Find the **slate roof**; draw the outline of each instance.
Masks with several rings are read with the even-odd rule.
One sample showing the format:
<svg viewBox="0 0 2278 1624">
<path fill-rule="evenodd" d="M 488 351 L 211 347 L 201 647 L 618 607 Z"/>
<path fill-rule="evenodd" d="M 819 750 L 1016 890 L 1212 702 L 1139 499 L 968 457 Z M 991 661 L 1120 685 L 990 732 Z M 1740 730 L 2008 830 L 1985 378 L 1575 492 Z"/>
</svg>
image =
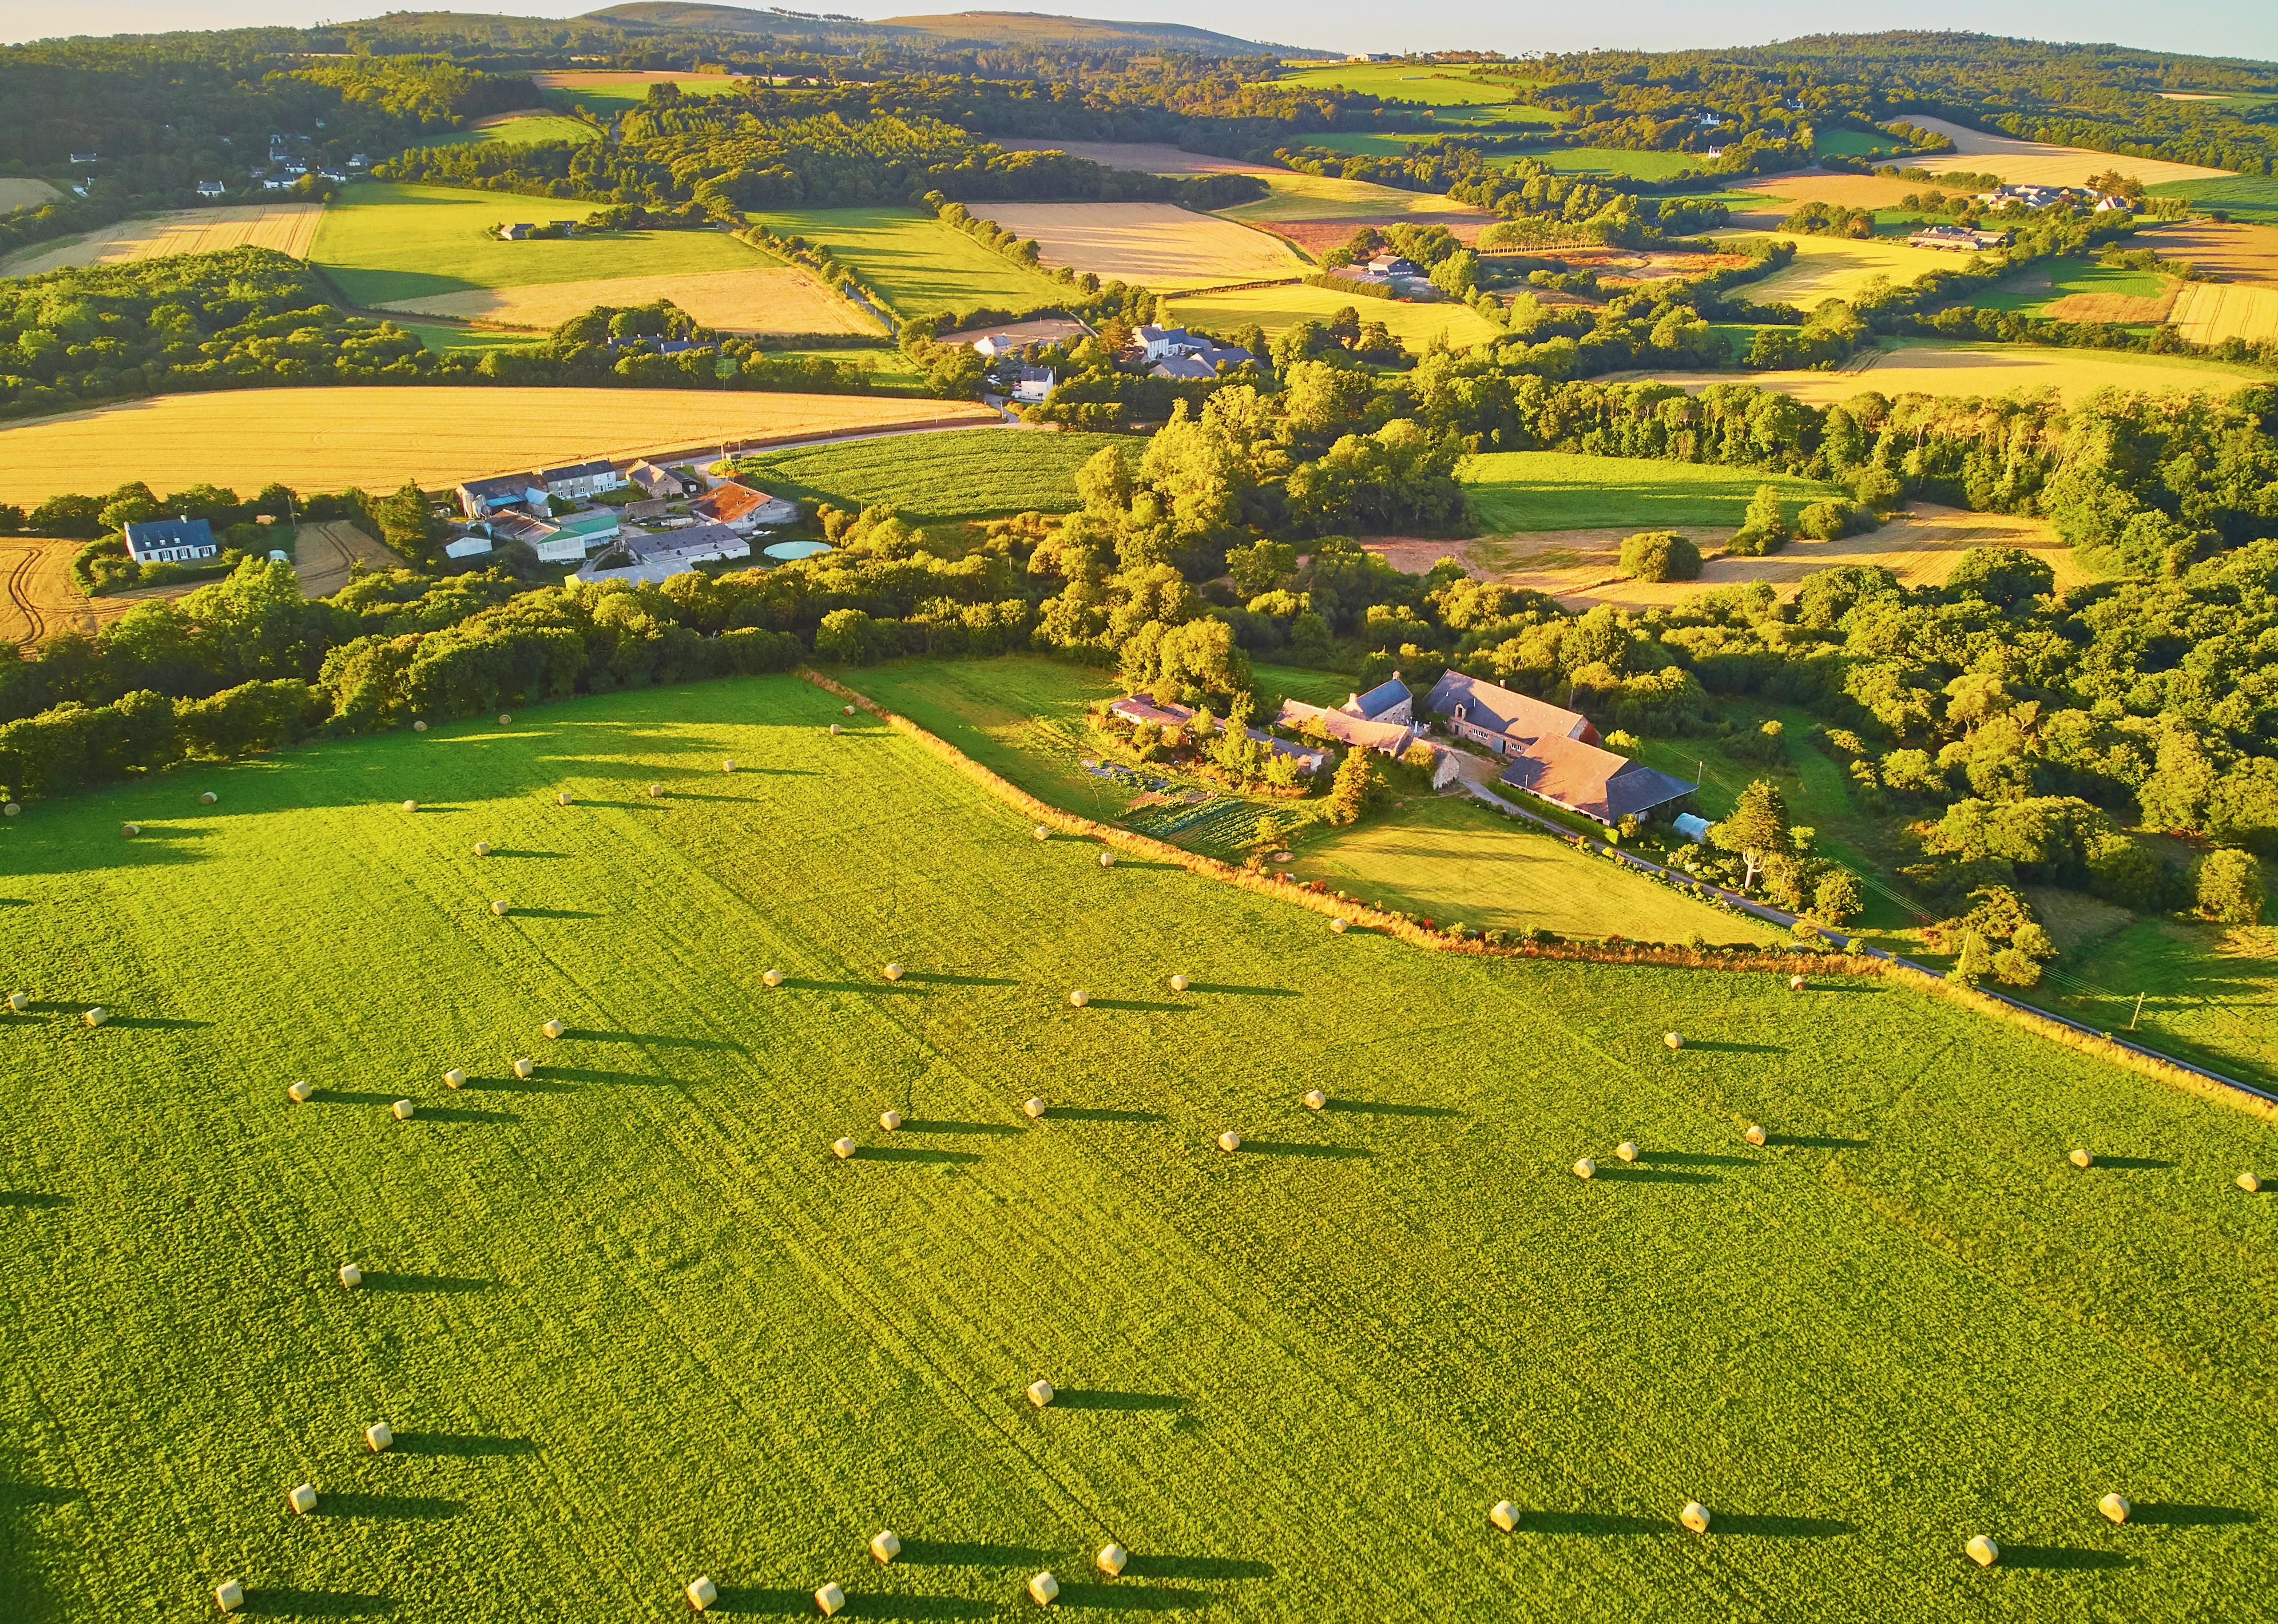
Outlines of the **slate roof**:
<svg viewBox="0 0 2278 1624">
<path fill-rule="evenodd" d="M 1417 729 L 1405 724 L 1376 721 L 1340 710 L 1330 710 L 1288 699 L 1275 720 L 1280 725 L 1300 731 L 1308 721 L 1316 721 L 1326 736 L 1347 744 L 1367 748 L 1396 757 L 1403 754 L 1417 738 Z"/>
<path fill-rule="evenodd" d="M 1517 739 L 1562 737 L 1595 743 L 1597 736 L 1592 724 L 1581 714 L 1450 669 L 1442 675 L 1426 701 L 1425 709 L 1454 718 L 1461 708 L 1461 719 L 1471 725 Z"/>
<path fill-rule="evenodd" d="M 1642 816 L 1655 808 L 1693 793 L 1693 785 L 1594 745 L 1560 736 L 1539 737 L 1511 759 L 1500 781 L 1604 824 L 1612 825 L 1627 814 Z"/>
<path fill-rule="evenodd" d="M 614 477 L 614 465 L 605 458 L 545 469 L 537 477 L 549 486 L 554 484 L 601 477 Z"/>
<path fill-rule="evenodd" d="M 218 548 L 208 519 L 175 518 L 129 523 L 123 527 L 124 538 L 130 555 L 139 560 L 147 552 L 163 549 L 187 548 L 214 551 Z"/>
<path fill-rule="evenodd" d="M 520 502 L 534 486 L 533 482 L 542 483 L 536 475 L 517 474 L 462 482 L 457 488 L 463 496 L 480 501 L 501 503 Z"/>
<path fill-rule="evenodd" d="M 1413 698 L 1411 692 L 1399 678 L 1395 677 L 1365 693 L 1354 697 L 1346 708 L 1349 713 L 1372 721 L 1385 712 Z"/>
</svg>

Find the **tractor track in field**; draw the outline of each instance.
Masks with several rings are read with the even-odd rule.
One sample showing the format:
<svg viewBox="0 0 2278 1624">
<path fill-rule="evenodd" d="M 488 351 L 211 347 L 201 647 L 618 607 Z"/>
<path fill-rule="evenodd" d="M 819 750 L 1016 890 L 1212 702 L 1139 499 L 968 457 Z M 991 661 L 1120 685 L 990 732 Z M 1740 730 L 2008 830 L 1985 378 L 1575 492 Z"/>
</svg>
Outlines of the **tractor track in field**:
<svg viewBox="0 0 2278 1624">
<path fill-rule="evenodd" d="M 27 589 L 27 583 L 42 554 L 34 548 L 19 553 L 10 569 L 7 584 L 10 600 L 24 622 L 19 646 L 28 649 L 43 641 L 47 633 L 47 617 Z"/>
</svg>

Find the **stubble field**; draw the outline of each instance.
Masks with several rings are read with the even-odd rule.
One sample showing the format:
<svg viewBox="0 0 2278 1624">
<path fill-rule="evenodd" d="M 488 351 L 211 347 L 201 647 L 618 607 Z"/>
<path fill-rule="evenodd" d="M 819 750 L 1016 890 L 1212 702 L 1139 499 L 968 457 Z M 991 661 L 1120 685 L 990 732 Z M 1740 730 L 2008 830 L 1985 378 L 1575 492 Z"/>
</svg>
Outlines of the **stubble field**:
<svg viewBox="0 0 2278 1624">
<path fill-rule="evenodd" d="M 747 269 L 474 289 L 389 302 L 385 309 L 409 315 L 435 316 L 531 329 L 550 329 L 598 305 L 627 306 L 669 300 L 707 328 L 739 334 L 880 335 L 879 323 L 826 286 L 803 267 L 776 265 L 754 256 Z"/>
<path fill-rule="evenodd" d="M 1449 301 L 1423 303 L 1362 298 L 1300 284 L 1178 296 L 1165 320 L 1228 333 L 1249 323 L 1257 323 L 1270 338 L 1306 319 L 1326 324 L 1345 307 L 1355 308 L 1364 321 L 1380 321 L 1410 350 L 1420 352 L 1437 336 L 1462 348 L 1494 339 L 1501 331 L 1468 306 Z"/>
<path fill-rule="evenodd" d="M 135 217 L 67 240 L 24 250 L 0 265 L 0 276 L 27 276 L 57 269 L 136 261 L 159 256 L 208 252 L 248 246 L 272 248 L 298 259 L 308 259 L 326 206 L 314 202 L 215 206 Z"/>
<path fill-rule="evenodd" d="M 1953 151 L 1920 156 L 1911 161 L 1934 173 L 1958 171 L 1998 175 L 2005 183 L 2075 187 L 2083 186 L 2091 176 L 2114 171 L 2139 180 L 2148 187 L 2176 182 L 2229 179 L 2229 172 L 2203 166 L 2036 142 L 1974 129 L 1934 117 L 1909 113 L 1907 121 L 1948 136 L 1953 141 Z"/>
<path fill-rule="evenodd" d="M 2048 390 L 2072 402 L 2106 386 L 2144 393 L 2198 392 L 2226 396 L 2266 379 L 2252 369 L 2182 358 L 2116 352 L 1895 339 L 1833 371 L 1775 371 L 1746 375 L 1746 381 L 1823 407 L 1871 391 L 1892 397 L 1906 393 L 1953 396 L 1989 396 Z M 1735 381 L 1732 373 L 1661 373 L 1652 377 L 1692 389 Z"/>
<path fill-rule="evenodd" d="M 1301 276 L 1310 268 L 1280 240 L 1266 233 L 1166 203 L 985 203 L 975 211 L 1013 233 L 1037 240 L 1046 268 L 1065 266 L 1158 290 L 1167 291 Z"/>
<path fill-rule="evenodd" d="M 0 1613 L 19 1620 L 195 1616 L 233 1575 L 264 1616 L 669 1620 L 700 1572 L 732 1614 L 798 1614 L 826 1580 L 848 1587 L 856 1617 L 1032 1617 L 1022 1582 L 1050 1567 L 1074 1608 L 1247 1620 L 1531 1615 L 1922 1620 L 2248 1616 L 2277 1582 L 2278 1357 L 2259 1333 L 2278 1203 L 2230 1187 L 2237 1168 L 2278 1163 L 2278 1128 L 1886 985 L 1431 956 L 1184 873 L 1055 840 L 907 743 L 788 677 L 638 692 L 162 778 L 10 821 L 0 949 L 31 1000 L 0 1081 L 0 1274 L 11 1318 Z M 1960 1551 L 1983 1529 L 2011 1559 L 1982 1573 Z M 1112 1538 L 1135 1557 L 1112 1582 L 1087 1558 Z M 2139 1508 L 2120 1529 L 2092 1508 L 2113 1488 Z M 891 1567 L 863 1552 L 881 1527 L 905 1542 Z M 1705 1537 L 1676 1526 L 1687 1498 L 1714 1510 Z M 324 1497 L 305 1520 L 283 1498 L 305 1480 Z M 1516 1535 L 1487 1522 L 1497 1498 L 1522 1509 Z M 1042 1375 L 1062 1396 L 1040 1412 L 1021 1392 Z"/>
</svg>

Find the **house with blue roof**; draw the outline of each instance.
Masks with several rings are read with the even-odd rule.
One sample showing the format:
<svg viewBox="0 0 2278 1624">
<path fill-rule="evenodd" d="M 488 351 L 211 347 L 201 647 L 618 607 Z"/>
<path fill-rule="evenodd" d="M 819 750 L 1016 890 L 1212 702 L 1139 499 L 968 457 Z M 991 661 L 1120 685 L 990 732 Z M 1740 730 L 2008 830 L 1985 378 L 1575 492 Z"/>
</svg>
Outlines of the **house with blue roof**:
<svg viewBox="0 0 2278 1624">
<path fill-rule="evenodd" d="M 1347 714 L 1365 721 L 1408 725 L 1413 721 L 1413 696 L 1396 671 L 1390 679 L 1365 693 L 1353 693 L 1339 709 Z"/>
<path fill-rule="evenodd" d="M 184 517 L 126 524 L 122 529 L 128 556 L 137 563 L 164 562 L 192 562 L 216 557 L 219 547 L 208 520 Z"/>
</svg>

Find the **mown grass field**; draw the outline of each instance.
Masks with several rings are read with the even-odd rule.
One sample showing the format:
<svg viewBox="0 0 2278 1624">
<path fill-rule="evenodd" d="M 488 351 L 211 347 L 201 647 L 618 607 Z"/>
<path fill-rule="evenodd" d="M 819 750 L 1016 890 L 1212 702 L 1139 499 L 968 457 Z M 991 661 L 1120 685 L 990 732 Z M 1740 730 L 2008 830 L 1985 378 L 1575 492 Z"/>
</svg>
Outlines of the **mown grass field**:
<svg viewBox="0 0 2278 1624">
<path fill-rule="evenodd" d="M 669 1620 L 692 1574 L 713 1575 L 730 1614 L 796 1615 L 826 1579 L 849 1587 L 855 1617 L 1016 1619 L 1027 1574 L 1050 1567 L 1075 1608 L 1245 1620 L 1518 1616 L 1923 1620 L 2253 1616 L 2277 1582 L 2278 1355 L 2260 1331 L 2278 1203 L 2230 1187 L 2240 1166 L 2278 1164 L 2278 1128 L 1877 981 L 1863 984 L 1432 956 L 1187 873 L 1053 840 L 902 740 L 785 677 L 633 693 L 161 779 L 11 820 L 0 945 L 34 1007 L 11 1026 L 0 1233 L 9 1314 L 0 1613 L 15 1620 L 199 1616 L 233 1575 L 267 1617 Z M 1135 1556 L 1112 1584 L 1085 1563 L 1111 1537 Z M 1981 1573 L 1959 1548 L 1983 1529 L 2011 1559 Z M 862 1544 L 888 1526 L 906 1555 L 880 1569 Z M 2124 1529 L 2092 1509 L 2114 1488 L 2140 1508 Z M 1716 1513 L 1705 1538 L 1675 1526 L 1688 1498 Z M 302 1480 L 326 1498 L 302 1521 L 282 1500 Z M 1020 1391 L 1043 1374 L 1064 1397 L 1038 1413 Z M 1483 1513 L 1507 1496 L 1525 1521 L 1505 1536 Z M 359 1434 L 385 1418 L 400 1442 L 375 1457 Z M 2083 1175 L 2060 1159 L 2081 1142 L 2109 1159 Z"/>
<path fill-rule="evenodd" d="M 1768 483 L 1780 490 L 1784 507 L 1791 510 L 1836 493 L 1831 487 L 1801 478 L 1727 467 L 1543 452 L 1487 453 L 1465 459 L 1456 469 L 1482 532 L 1548 531 L 1627 526 L 1639 530 L 1704 525 L 1739 526 L 1758 486 Z"/>
<path fill-rule="evenodd" d="M 1226 333 L 1254 321 L 1272 337 L 1306 319 L 1326 324 L 1341 309 L 1349 306 L 1358 310 L 1364 321 L 1380 321 L 1410 350 L 1421 352 L 1438 336 L 1460 349 L 1496 338 L 1500 331 L 1468 306 L 1451 302 L 1418 303 L 1353 297 L 1332 290 L 1297 285 L 1182 295 L 1165 301 L 1175 313 L 1162 319 Z"/>
<path fill-rule="evenodd" d="M 2070 257 L 2046 261 L 2004 279 L 1993 288 L 1974 294 L 1969 302 L 1977 307 L 2074 320 L 2095 319 L 2085 308 L 2098 304 L 2126 315 L 2132 305 L 2159 306 L 2159 315 L 2145 315 L 2144 320 L 2160 320 L 2177 285 L 2176 279 L 2158 272 L 2102 265 L 2088 260 Z"/>
<path fill-rule="evenodd" d="M 577 105 L 603 118 L 645 103 L 653 83 L 673 82 L 683 96 L 741 95 L 748 80 L 741 77 L 666 72 L 631 72 L 606 70 L 554 70 L 531 74 L 547 104 L 565 110 Z"/>
<path fill-rule="evenodd" d="M 1797 255 L 1785 268 L 1759 280 L 1741 284 L 1736 292 L 1747 301 L 1759 304 L 1789 304 L 1808 311 L 1828 299 L 1851 299 L 1880 280 L 1904 286 L 1932 271 L 1953 269 L 1967 259 L 1948 251 L 1911 247 L 1900 237 L 1877 237 L 1861 240 L 1799 233 L 1773 233 L 1796 245 Z"/>
<path fill-rule="evenodd" d="M 493 141 L 516 144 L 536 144 L 552 141 L 579 142 L 600 139 L 599 131 L 593 126 L 565 113 L 523 112 L 485 118 L 466 128 L 423 138 L 417 145 L 429 147 L 478 144 Z"/>
<path fill-rule="evenodd" d="M 1390 221 L 1414 217 L 1429 225 L 1435 215 L 1471 216 L 1475 212 L 1443 194 L 1417 192 L 1360 180 L 1279 171 L 1263 177 L 1269 189 L 1268 196 L 1215 211 L 1227 219 L 1263 225 L 1319 220 Z"/>
<path fill-rule="evenodd" d="M 996 421 L 996 414 L 974 403 L 885 396 L 534 387 L 461 387 L 420 385 L 266 389 L 157 397 L 11 423 L 0 429 L 0 500 L 29 506 L 59 492 L 106 491 L 130 478 L 172 491 L 203 479 L 250 492 L 274 478 L 304 492 L 394 489 L 410 478 L 432 490 L 465 479 L 600 455 L 628 457 L 761 440 L 916 424 Z"/>
<path fill-rule="evenodd" d="M 907 316 L 942 310 L 964 311 L 982 307 L 1021 311 L 1064 303 L 1071 295 L 1061 285 L 1015 264 L 970 238 L 911 208 L 883 206 L 866 208 L 768 210 L 748 217 L 778 233 L 827 246 L 859 272 L 898 316 Z"/>
<path fill-rule="evenodd" d="M 639 278 L 686 276 L 707 271 L 752 271 L 776 263 L 717 231 L 633 231 L 573 238 L 503 241 L 494 231 L 502 223 L 584 219 L 594 208 L 584 201 L 369 182 L 349 188 L 326 210 L 308 256 L 355 303 L 370 306 L 543 284 L 610 281 L 625 301 L 640 292 Z"/>
<path fill-rule="evenodd" d="M 1900 339 L 1883 340 L 1884 347 L 1855 359 L 1838 372 L 1797 370 L 1748 374 L 1747 381 L 1822 407 L 1871 391 L 1892 397 L 1909 393 L 1955 396 L 1990 396 L 2049 390 L 2073 402 L 2105 386 L 2145 393 L 2201 392 L 2224 396 L 2267 379 L 2252 369 L 2175 356 Z M 1733 380 L 1731 373 L 1655 372 L 1650 376 L 1694 389 Z"/>
<path fill-rule="evenodd" d="M 1671 151 L 1582 147 L 1547 149 L 1512 156 L 1528 157 L 1559 173 L 1620 175 L 1645 180 L 1664 179 L 1689 170 L 1701 169 L 1705 161 L 1701 155 Z"/>
<path fill-rule="evenodd" d="M 919 524 L 998 516 L 1029 511 L 1067 512 L 1080 506 L 1074 477 L 1082 464 L 1105 446 L 1120 445 L 1135 465 L 1144 444 L 1127 437 L 1104 434 L 984 429 L 875 439 L 756 454 L 740 461 L 748 476 L 776 493 L 852 509 L 883 503 Z"/>
<path fill-rule="evenodd" d="M 599 305 L 624 306 L 668 300 L 704 325 L 730 334 L 883 336 L 881 323 L 801 266 L 782 264 L 745 249 L 747 263 L 737 269 L 557 282 L 478 289 L 394 301 L 390 311 L 489 322 L 533 330 L 550 330 Z"/>
<path fill-rule="evenodd" d="M 2183 197 L 2199 210 L 2221 210 L 2237 220 L 2278 225 L 2278 177 L 2236 175 L 2222 177 L 2173 180 L 2145 186 L 2151 195 Z"/>
</svg>

